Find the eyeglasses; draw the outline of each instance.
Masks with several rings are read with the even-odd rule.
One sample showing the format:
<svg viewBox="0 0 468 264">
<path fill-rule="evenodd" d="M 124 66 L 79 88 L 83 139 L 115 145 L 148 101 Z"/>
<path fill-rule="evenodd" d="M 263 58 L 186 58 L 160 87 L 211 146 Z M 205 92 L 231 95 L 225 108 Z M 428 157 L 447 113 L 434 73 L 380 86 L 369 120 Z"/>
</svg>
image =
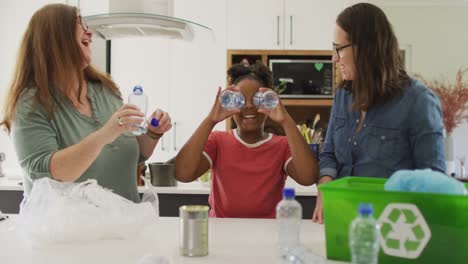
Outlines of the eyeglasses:
<svg viewBox="0 0 468 264">
<path fill-rule="evenodd" d="M 339 47 L 335 46 L 334 45 L 334 49 L 338 57 L 338 59 L 342 59 L 341 58 L 340 52 L 344 49 L 353 45 L 350 43 Z"/>
<path fill-rule="evenodd" d="M 81 16 L 78 16 L 78 21 L 82 28 L 85 32 L 89 30 L 89 28 L 85 21 L 83 20 Z"/>
</svg>

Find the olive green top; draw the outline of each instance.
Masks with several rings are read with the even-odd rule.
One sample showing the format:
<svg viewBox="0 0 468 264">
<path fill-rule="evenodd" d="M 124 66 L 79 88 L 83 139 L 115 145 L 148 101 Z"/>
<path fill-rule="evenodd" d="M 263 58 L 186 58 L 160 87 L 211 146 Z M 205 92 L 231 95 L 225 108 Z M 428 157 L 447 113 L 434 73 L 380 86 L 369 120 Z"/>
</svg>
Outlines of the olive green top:
<svg viewBox="0 0 468 264">
<path fill-rule="evenodd" d="M 44 177 L 50 177 L 50 163 L 52 155 L 57 151 L 78 143 L 86 137 L 100 128 L 107 122 L 113 113 L 124 104 L 121 99 L 108 89 L 103 87 L 101 83 L 88 82 L 88 96 L 92 109 L 92 117 L 82 115 L 74 108 L 69 100 L 58 92 L 54 92 L 57 103 L 51 120 L 44 108 L 37 103 L 35 96 L 37 89 L 33 88 L 27 90 L 20 98 L 16 108 L 16 116 L 12 128 L 11 134 L 20 164 L 24 172 L 24 187 L 26 195 L 30 193 L 34 180 Z M 131 133 L 125 133 L 119 137 L 112 143 L 105 146 L 97 158 L 90 166 L 76 181 L 80 182 L 89 179 L 96 179 L 101 186 L 112 190 L 116 193 L 137 203 L 139 199 L 136 182 L 137 164 L 145 159 L 139 155 L 139 147 L 135 136 Z"/>
</svg>

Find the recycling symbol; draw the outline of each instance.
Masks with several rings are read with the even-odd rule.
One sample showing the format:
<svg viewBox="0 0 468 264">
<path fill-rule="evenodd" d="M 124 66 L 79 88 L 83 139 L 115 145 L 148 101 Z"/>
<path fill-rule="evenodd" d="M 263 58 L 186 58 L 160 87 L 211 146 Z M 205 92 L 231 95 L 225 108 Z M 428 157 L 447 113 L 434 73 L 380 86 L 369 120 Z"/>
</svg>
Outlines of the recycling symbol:
<svg viewBox="0 0 468 264">
<path fill-rule="evenodd" d="M 379 218 L 379 222 L 381 225 L 379 238 L 381 247 L 386 255 L 412 259 L 418 258 L 431 238 L 431 232 L 423 216 L 417 207 L 413 204 L 393 203 L 388 204 Z"/>
</svg>

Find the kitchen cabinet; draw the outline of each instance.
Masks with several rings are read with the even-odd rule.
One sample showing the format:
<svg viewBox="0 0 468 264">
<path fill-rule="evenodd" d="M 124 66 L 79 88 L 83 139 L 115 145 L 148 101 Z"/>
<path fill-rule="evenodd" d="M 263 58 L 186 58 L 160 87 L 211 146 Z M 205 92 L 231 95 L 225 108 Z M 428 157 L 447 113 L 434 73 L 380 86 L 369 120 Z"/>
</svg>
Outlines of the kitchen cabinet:
<svg viewBox="0 0 468 264">
<path fill-rule="evenodd" d="M 296 50 L 330 50 L 332 46 L 333 31 L 336 17 L 342 9 L 344 5 L 344 0 L 331 0 L 327 1 L 313 0 L 228 0 L 227 12 L 228 44 L 228 49 L 264 49 L 273 50 L 277 49 Z"/>
<path fill-rule="evenodd" d="M 297 124 L 304 124 L 308 122 L 313 121 L 316 114 L 320 114 L 320 121 L 317 126 L 325 131 L 328 125 L 333 100 L 332 96 L 324 97 L 317 96 L 316 98 L 305 98 L 299 96 L 295 98 L 280 98 L 283 104 L 288 112 Z M 228 50 L 227 55 L 228 59 L 227 64 L 227 69 L 244 59 L 254 62 L 258 60 L 264 64 L 269 65 L 269 59 L 308 59 L 312 58 L 331 61 L 333 51 L 320 50 L 316 51 L 312 50 Z M 265 125 L 265 131 L 271 132 L 275 134 L 284 135 L 283 129 L 267 118 Z M 334 64 L 333 81 L 333 91 L 340 81 L 340 71 L 336 64 Z M 231 118 L 226 121 L 226 130 L 236 128 L 235 122 Z"/>
<path fill-rule="evenodd" d="M 170 65 L 170 55 L 172 51 L 169 39 L 155 38 L 126 38 L 112 40 L 111 63 L 111 74 L 122 92 L 124 102 L 127 102 L 128 97 L 135 85 L 142 85 L 145 94 L 148 96 L 148 115 L 157 108 L 170 112 L 170 97 L 169 75 L 171 70 Z M 169 131 L 160 141 L 157 148 L 158 157 L 157 161 L 164 161 L 170 158 L 172 154 L 169 150 L 169 142 L 173 135 Z"/>
<path fill-rule="evenodd" d="M 155 152 L 149 161 L 165 161 L 175 156 L 180 149 L 193 133 L 210 110 L 214 100 L 218 87 L 224 85 L 226 76 L 225 69 L 226 62 L 225 19 L 224 15 L 216 12 L 216 10 L 225 9 L 225 2 L 212 0 L 195 1 L 177 0 L 174 4 L 174 16 L 212 27 L 213 31 L 194 27 L 194 39 L 190 41 L 175 40 L 164 38 L 140 38 L 118 39 L 112 40 L 111 65 L 111 73 L 114 79 L 121 89 L 125 100 L 134 85 L 140 84 L 149 98 L 149 112 L 157 107 L 169 112 L 174 127 L 164 135 L 160 141 Z M 212 7 L 207 9 L 206 5 Z"/>
</svg>

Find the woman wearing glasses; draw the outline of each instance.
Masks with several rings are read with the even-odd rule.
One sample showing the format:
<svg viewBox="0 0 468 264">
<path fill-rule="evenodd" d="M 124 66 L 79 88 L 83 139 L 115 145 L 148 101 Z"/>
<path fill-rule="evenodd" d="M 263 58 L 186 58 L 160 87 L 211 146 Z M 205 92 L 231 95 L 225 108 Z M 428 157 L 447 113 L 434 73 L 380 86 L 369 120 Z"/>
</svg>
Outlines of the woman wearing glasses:
<svg viewBox="0 0 468 264">
<path fill-rule="evenodd" d="M 338 15 L 334 34 L 334 49 L 333 60 L 340 66 L 342 81 L 335 94 L 331 115 L 323 150 L 320 156 L 320 184 L 339 178 L 351 175 L 388 178 L 395 171 L 403 169 L 417 169 L 430 168 L 441 172 L 445 171 L 442 116 L 439 100 L 433 93 L 406 73 L 400 53 L 397 40 L 390 24 L 382 10 L 372 4 L 360 3 L 347 8 Z M 319 191 L 313 221 L 323 222 L 322 198 Z"/>
<path fill-rule="evenodd" d="M 16 69 L 4 106 L 4 115 L 2 123 L 11 136 L 22 168 L 25 175 L 25 194 L 30 193 L 34 180 L 44 177 L 50 177 L 56 180 L 66 182 L 83 181 L 90 178 L 97 179 L 99 184 L 132 201 L 139 201 L 135 177 L 137 164 L 151 156 L 159 138 L 172 127 L 168 114 L 162 111 L 155 111 L 152 116 L 159 120 L 159 126 L 155 127 L 150 126 L 147 134 L 136 137 L 131 132 L 136 130 L 136 125 L 143 121 L 143 113 L 134 106 L 123 104 L 119 89 L 109 76 L 100 72 L 90 65 L 91 55 L 90 47 L 93 35 L 81 18 L 76 7 L 60 4 L 54 4 L 43 7 L 34 14 L 23 37 L 18 55 Z"/>
</svg>

